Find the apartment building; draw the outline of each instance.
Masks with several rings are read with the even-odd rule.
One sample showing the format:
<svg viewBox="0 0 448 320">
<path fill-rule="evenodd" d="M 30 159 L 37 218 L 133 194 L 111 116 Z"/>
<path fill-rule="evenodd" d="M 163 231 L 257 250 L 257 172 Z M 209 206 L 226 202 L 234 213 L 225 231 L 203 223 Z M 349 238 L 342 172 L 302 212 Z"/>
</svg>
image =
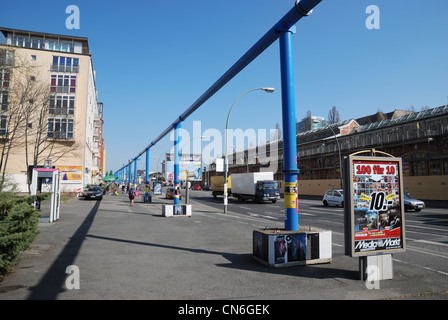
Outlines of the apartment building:
<svg viewBox="0 0 448 320">
<path fill-rule="evenodd" d="M 90 183 L 97 183 L 104 170 L 105 145 L 102 132 L 103 126 L 103 104 L 98 101 L 98 94 L 95 81 L 95 72 L 87 38 L 20 30 L 0 27 L 0 31 L 3 37 L 0 41 L 0 101 L 1 105 L 0 124 L 0 141 L 3 148 L 0 172 L 15 181 L 23 192 L 28 191 L 29 174 L 32 167 L 50 165 L 61 170 L 61 191 L 66 192 L 74 192 Z"/>
</svg>

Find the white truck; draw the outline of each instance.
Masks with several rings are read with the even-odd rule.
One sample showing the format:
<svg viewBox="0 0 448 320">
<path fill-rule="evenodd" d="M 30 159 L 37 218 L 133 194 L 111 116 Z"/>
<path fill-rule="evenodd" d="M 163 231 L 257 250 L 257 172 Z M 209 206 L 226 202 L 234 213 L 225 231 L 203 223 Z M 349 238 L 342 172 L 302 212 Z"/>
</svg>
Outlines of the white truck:
<svg viewBox="0 0 448 320">
<path fill-rule="evenodd" d="M 250 199 L 259 203 L 263 201 L 272 201 L 274 204 L 280 197 L 279 183 L 273 179 L 273 172 L 253 172 L 251 173 L 231 174 L 232 188 L 232 196 L 237 198 L 242 201 Z"/>
</svg>

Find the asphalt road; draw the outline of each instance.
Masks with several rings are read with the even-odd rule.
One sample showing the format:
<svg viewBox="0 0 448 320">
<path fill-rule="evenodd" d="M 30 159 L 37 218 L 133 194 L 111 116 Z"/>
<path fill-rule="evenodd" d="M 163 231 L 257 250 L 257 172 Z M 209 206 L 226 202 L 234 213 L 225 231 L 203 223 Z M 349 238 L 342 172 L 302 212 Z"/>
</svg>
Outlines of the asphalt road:
<svg viewBox="0 0 448 320">
<path fill-rule="evenodd" d="M 393 254 L 393 260 L 416 268 L 420 268 L 446 275 L 448 276 L 448 208 L 438 208 L 429 206 L 420 212 L 409 211 L 405 213 L 406 253 Z M 333 231 L 333 246 L 344 250 L 344 224 L 343 219 L 344 213 L 343 208 L 334 206 L 324 207 L 321 200 L 299 199 L 299 224 L 303 226 L 309 225 Z M 283 198 L 274 204 L 270 202 L 259 204 L 249 201 L 244 202 L 230 198 L 228 207 L 228 211 L 257 218 L 265 221 L 267 226 L 277 223 L 283 226 L 284 220 L 284 203 Z M 212 198 L 210 191 L 200 191 L 190 190 L 190 198 L 191 202 L 199 202 L 214 208 L 223 210 L 223 197 Z M 185 189 L 182 194 L 185 196 Z"/>
</svg>

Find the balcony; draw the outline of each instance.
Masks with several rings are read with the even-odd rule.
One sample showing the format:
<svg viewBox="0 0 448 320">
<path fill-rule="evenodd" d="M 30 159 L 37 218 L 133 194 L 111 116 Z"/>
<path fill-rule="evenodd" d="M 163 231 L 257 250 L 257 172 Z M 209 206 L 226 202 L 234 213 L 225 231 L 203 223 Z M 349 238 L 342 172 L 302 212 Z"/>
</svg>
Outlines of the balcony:
<svg viewBox="0 0 448 320">
<path fill-rule="evenodd" d="M 74 66 L 58 65 L 52 64 L 50 68 L 51 72 L 56 72 L 73 73 L 79 73 L 79 66 Z"/>
<path fill-rule="evenodd" d="M 58 93 L 76 93 L 76 87 L 70 86 L 50 86 L 50 92 L 51 94 Z"/>
<path fill-rule="evenodd" d="M 95 128 L 93 132 L 94 141 L 99 141 L 100 134 L 101 134 L 100 130 L 97 129 L 99 128 Z"/>
</svg>

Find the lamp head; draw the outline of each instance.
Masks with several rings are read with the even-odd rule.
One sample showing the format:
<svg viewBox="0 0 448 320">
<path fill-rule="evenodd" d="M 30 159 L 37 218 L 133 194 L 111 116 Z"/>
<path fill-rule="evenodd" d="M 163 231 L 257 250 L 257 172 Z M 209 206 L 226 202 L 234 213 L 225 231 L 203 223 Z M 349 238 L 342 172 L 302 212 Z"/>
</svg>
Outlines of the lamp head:
<svg viewBox="0 0 448 320">
<path fill-rule="evenodd" d="M 275 89 L 270 87 L 264 87 L 260 89 L 265 90 L 263 91 L 267 92 L 271 93 L 275 91 Z"/>
</svg>

